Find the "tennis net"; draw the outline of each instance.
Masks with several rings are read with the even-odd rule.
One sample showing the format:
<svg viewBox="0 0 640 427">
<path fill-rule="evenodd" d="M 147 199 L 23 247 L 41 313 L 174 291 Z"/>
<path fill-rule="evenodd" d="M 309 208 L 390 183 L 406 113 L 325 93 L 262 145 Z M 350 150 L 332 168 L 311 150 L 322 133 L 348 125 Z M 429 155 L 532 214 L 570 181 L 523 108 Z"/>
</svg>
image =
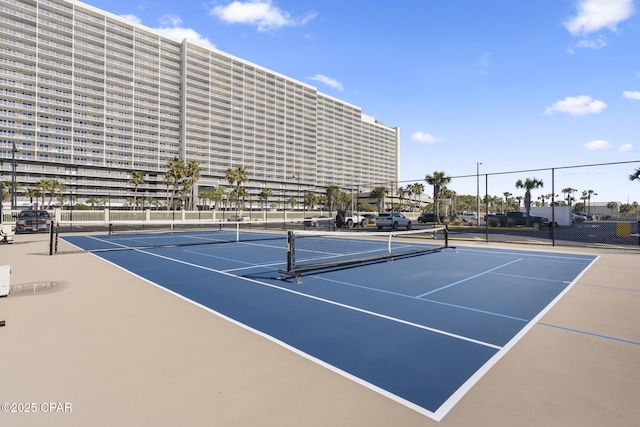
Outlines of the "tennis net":
<svg viewBox="0 0 640 427">
<path fill-rule="evenodd" d="M 300 283 L 300 276 L 305 273 L 323 270 L 327 270 L 362 264 L 373 263 L 391 259 L 427 253 L 438 252 L 449 247 L 448 236 L 448 231 L 446 227 L 404 231 L 380 232 L 327 232 L 301 231 L 289 230 L 287 237 L 287 268 L 279 270 L 280 278 L 295 277 L 296 283 Z"/>
<path fill-rule="evenodd" d="M 49 254 L 84 252 L 92 252 L 202 245 L 267 240 L 281 240 L 284 246 L 287 229 L 296 225 L 293 221 L 230 222 L 176 221 L 78 221 L 74 222 L 57 222 L 51 229 Z"/>
</svg>

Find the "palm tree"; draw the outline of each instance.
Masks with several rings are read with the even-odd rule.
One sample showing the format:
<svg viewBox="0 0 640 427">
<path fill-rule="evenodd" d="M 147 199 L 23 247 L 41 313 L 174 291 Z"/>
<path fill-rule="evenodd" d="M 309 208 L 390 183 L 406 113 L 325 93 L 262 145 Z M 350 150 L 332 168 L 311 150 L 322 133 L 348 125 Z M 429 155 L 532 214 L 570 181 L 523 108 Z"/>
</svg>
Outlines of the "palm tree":
<svg viewBox="0 0 640 427">
<path fill-rule="evenodd" d="M 168 169 L 165 173 L 163 181 L 168 187 L 171 186 L 170 205 L 175 209 L 174 202 L 176 192 L 179 188 L 182 181 L 185 175 L 185 165 L 184 161 L 180 158 L 176 156 L 169 161 L 167 165 Z"/>
<path fill-rule="evenodd" d="M 338 187 L 334 185 L 329 185 L 326 190 L 326 195 L 327 203 L 329 206 L 329 215 L 331 216 L 340 191 Z"/>
<path fill-rule="evenodd" d="M 611 216 L 615 215 L 614 214 L 614 208 L 615 210 L 618 206 L 619 205 L 615 202 L 612 201 L 607 203 L 607 208 L 611 210 Z"/>
<path fill-rule="evenodd" d="M 408 194 L 408 192 L 405 188 L 401 187 L 398 187 L 397 190 L 398 197 L 400 201 L 399 205 L 400 207 L 400 209 L 398 210 L 402 210 L 404 197 Z"/>
<path fill-rule="evenodd" d="M 6 181 L 0 181 L 0 188 L 2 188 L 2 192 L 0 196 L 0 203 L 3 202 L 12 200 L 12 181 L 8 180 L 4 180 Z M 20 183 L 15 183 L 16 194 L 21 187 Z"/>
<path fill-rule="evenodd" d="M 202 169 L 198 162 L 194 160 L 190 160 L 185 166 L 185 177 L 188 181 L 188 186 L 190 191 L 189 194 L 190 209 L 193 210 L 194 208 L 193 191 L 195 184 L 201 177 Z"/>
<path fill-rule="evenodd" d="M 640 182 L 640 168 L 637 168 L 635 172 L 633 174 L 629 175 L 629 180 L 633 181 L 636 180 Z"/>
<path fill-rule="evenodd" d="M 95 206 L 95 205 L 100 203 L 100 199 L 96 197 L 91 197 L 86 199 L 86 203 L 89 203 L 91 210 L 93 210 Z"/>
<path fill-rule="evenodd" d="M 533 179 L 527 177 L 524 182 L 520 179 L 516 182 L 515 187 L 521 189 L 525 189 L 524 203 L 527 216 L 526 225 L 530 227 L 530 219 L 531 197 L 531 190 L 534 189 L 543 187 L 543 181 L 539 180 L 534 177 Z"/>
<path fill-rule="evenodd" d="M 66 188 L 65 184 L 60 181 L 56 179 L 42 179 L 35 184 L 41 190 L 42 202 L 43 207 L 45 204 L 44 200 L 47 193 L 49 193 L 49 200 L 46 209 L 50 209 L 51 204 L 55 196 L 58 191 L 62 192 Z"/>
<path fill-rule="evenodd" d="M 328 204 L 326 195 L 317 195 L 316 198 L 316 203 L 317 203 L 323 207 L 323 209 L 324 211 L 327 205 Z"/>
<path fill-rule="evenodd" d="M 591 196 L 594 196 L 598 194 L 593 190 L 586 190 L 582 192 L 582 196 L 581 199 L 585 200 L 587 203 L 587 213 L 590 214 L 590 202 Z"/>
<path fill-rule="evenodd" d="M 308 209 L 311 210 L 316 203 L 317 201 L 317 196 L 311 192 L 307 192 L 304 196 L 304 202 L 303 200 L 304 205 L 304 209 Z"/>
<path fill-rule="evenodd" d="M 210 201 L 215 202 L 214 209 L 219 206 L 219 202 L 223 201 L 224 192 L 224 188 L 220 187 L 215 187 L 207 191 L 201 192 L 199 196 L 200 198 L 204 199 L 204 204 L 209 207 L 209 203 L 206 202 Z"/>
<path fill-rule="evenodd" d="M 133 210 L 134 208 L 134 211 L 137 203 L 137 193 L 139 186 L 144 184 L 145 183 L 144 176 L 143 172 L 137 171 L 132 171 L 130 175 L 129 182 L 134 185 Z"/>
<path fill-rule="evenodd" d="M 435 218 L 438 223 L 440 223 L 440 213 L 439 202 L 441 190 L 451 181 L 451 178 L 445 175 L 445 172 L 441 171 L 436 171 L 431 175 L 426 175 L 425 180 L 429 185 L 433 186 L 433 190 L 435 211 Z"/>
<path fill-rule="evenodd" d="M 237 209 L 237 202 L 244 194 L 242 184 L 248 181 L 248 173 L 244 167 L 240 166 L 234 168 L 229 168 L 225 173 L 225 178 L 230 185 L 235 187 L 231 190 L 229 196 L 230 200 L 236 201 L 236 211 Z"/>
<path fill-rule="evenodd" d="M 579 190 L 569 187 L 562 189 L 562 193 L 565 195 L 565 199 L 567 203 L 568 206 L 571 206 L 573 201 L 575 200 L 573 197 L 573 193 L 574 193 Z"/>
<path fill-rule="evenodd" d="M 10 192 L 7 190 L 5 190 L 5 186 L 9 187 L 8 186 L 9 181 L 0 181 L 0 204 L 11 199 L 9 198 Z"/>
<path fill-rule="evenodd" d="M 272 196 L 273 193 L 271 188 L 267 187 L 264 187 L 258 195 L 260 202 L 265 210 L 268 202 L 268 198 Z"/>
<path fill-rule="evenodd" d="M 388 191 L 386 187 L 376 187 L 371 191 L 370 196 L 372 198 L 376 199 L 376 204 L 378 211 L 378 212 L 382 212 L 384 209 L 383 203 L 385 198 Z"/>
<path fill-rule="evenodd" d="M 25 192 L 25 197 L 29 198 L 30 202 L 30 204 L 33 204 L 33 200 L 34 198 L 38 198 L 41 192 L 42 191 L 38 188 L 27 188 Z"/>
<path fill-rule="evenodd" d="M 512 195 L 512 193 L 508 192 L 504 192 L 503 194 L 505 198 L 505 209 L 508 209 L 509 207 L 509 197 L 513 196 Z"/>
<path fill-rule="evenodd" d="M 420 195 L 421 196 L 424 192 L 424 185 L 421 183 L 414 183 L 410 185 L 411 191 L 410 189 L 412 196 L 418 196 L 418 205 L 420 205 L 421 199 Z M 414 198 L 415 201 L 415 197 Z"/>
</svg>

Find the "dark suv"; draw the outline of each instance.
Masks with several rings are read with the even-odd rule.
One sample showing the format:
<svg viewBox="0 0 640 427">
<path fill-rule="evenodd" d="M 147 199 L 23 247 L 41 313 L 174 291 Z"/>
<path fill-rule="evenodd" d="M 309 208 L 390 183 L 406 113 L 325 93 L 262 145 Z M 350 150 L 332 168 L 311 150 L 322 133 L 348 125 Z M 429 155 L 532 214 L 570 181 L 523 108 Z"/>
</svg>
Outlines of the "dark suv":
<svg viewBox="0 0 640 427">
<path fill-rule="evenodd" d="M 16 233 L 25 232 L 33 232 L 44 231 L 48 232 L 50 229 L 52 221 L 48 211 L 36 210 L 22 210 L 19 214 L 16 220 Z"/>
<path fill-rule="evenodd" d="M 431 213 L 425 213 L 418 217 L 418 222 L 422 223 L 435 222 L 436 222 L 436 218 L 435 214 Z M 443 218 L 441 216 L 441 222 Z"/>
</svg>

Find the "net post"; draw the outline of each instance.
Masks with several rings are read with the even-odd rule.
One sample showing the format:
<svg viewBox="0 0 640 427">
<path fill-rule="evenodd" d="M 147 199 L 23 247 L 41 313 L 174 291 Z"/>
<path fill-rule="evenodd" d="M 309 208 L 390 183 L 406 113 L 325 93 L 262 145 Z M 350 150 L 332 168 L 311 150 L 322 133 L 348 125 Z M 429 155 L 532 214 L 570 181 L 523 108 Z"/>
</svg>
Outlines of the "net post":
<svg viewBox="0 0 640 427">
<path fill-rule="evenodd" d="M 240 224 L 238 221 L 236 224 L 236 242 L 239 242 L 240 240 L 239 232 L 240 228 Z"/>
<path fill-rule="evenodd" d="M 56 226 L 54 222 L 52 220 L 49 232 L 49 254 L 50 256 L 54 254 L 54 228 L 56 228 Z"/>
<path fill-rule="evenodd" d="M 447 226 L 445 226 L 444 231 L 444 240 L 445 242 L 444 247 L 447 248 L 449 247 L 449 241 L 448 230 Z"/>
<path fill-rule="evenodd" d="M 295 238 L 292 230 L 289 230 L 287 234 L 287 271 L 289 272 L 293 270 L 295 265 Z"/>
</svg>

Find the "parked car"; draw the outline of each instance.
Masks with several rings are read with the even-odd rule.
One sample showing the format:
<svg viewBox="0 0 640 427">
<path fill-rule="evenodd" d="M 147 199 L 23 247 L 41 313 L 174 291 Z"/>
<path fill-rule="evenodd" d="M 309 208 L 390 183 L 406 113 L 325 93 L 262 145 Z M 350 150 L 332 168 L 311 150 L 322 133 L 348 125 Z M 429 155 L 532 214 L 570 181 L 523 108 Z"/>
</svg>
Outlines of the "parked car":
<svg viewBox="0 0 640 427">
<path fill-rule="evenodd" d="M 571 221 L 577 223 L 582 223 L 586 221 L 587 221 L 587 216 L 584 214 L 575 212 L 577 213 L 571 213 Z"/>
<path fill-rule="evenodd" d="M 418 217 L 418 222 L 421 223 L 427 223 L 431 222 L 432 223 L 436 222 L 436 218 L 435 214 L 431 213 L 425 213 Z M 441 216 L 440 219 L 442 223 L 443 219 L 445 219 Z"/>
<path fill-rule="evenodd" d="M 406 217 L 400 212 L 387 212 L 383 213 L 380 213 L 376 222 L 377 229 L 381 229 L 384 227 L 390 227 L 395 230 L 400 227 L 406 227 L 407 230 L 411 229 L 412 224 L 410 219 Z"/>
<path fill-rule="evenodd" d="M 467 211 L 463 211 L 461 212 L 457 212 L 456 215 L 456 219 L 460 219 L 464 222 L 468 222 L 470 220 L 477 220 L 478 218 L 477 214 L 474 212 Z"/>
<path fill-rule="evenodd" d="M 43 231 L 47 232 L 51 229 L 52 220 L 48 211 L 42 210 L 23 210 L 18 215 L 16 222 L 16 233 L 27 232 L 34 232 Z"/>
<path fill-rule="evenodd" d="M 250 217 L 246 215 L 242 214 L 236 214 L 238 215 L 234 215 L 228 218 L 227 221 L 234 222 L 239 222 L 250 221 Z"/>
<path fill-rule="evenodd" d="M 327 216 L 323 215 L 317 215 L 312 217 L 308 217 L 304 219 L 304 226 L 311 227 L 327 226 L 329 225 L 331 220 L 332 219 Z"/>
<path fill-rule="evenodd" d="M 506 212 L 502 214 L 490 214 L 485 216 L 485 220 L 489 223 L 490 226 L 500 227 L 513 226 L 524 226 L 528 224 L 532 227 L 537 229 L 549 225 L 549 220 L 545 217 L 531 215 L 527 216 L 526 212 L 519 212 Z"/>
<path fill-rule="evenodd" d="M 364 218 L 357 214 L 357 212 L 350 210 L 339 210 L 336 216 L 336 219 L 340 215 L 344 221 L 342 225 L 336 223 L 337 226 L 345 226 L 349 228 L 355 227 L 355 226 L 359 225 L 363 227 L 367 224 Z"/>
</svg>

